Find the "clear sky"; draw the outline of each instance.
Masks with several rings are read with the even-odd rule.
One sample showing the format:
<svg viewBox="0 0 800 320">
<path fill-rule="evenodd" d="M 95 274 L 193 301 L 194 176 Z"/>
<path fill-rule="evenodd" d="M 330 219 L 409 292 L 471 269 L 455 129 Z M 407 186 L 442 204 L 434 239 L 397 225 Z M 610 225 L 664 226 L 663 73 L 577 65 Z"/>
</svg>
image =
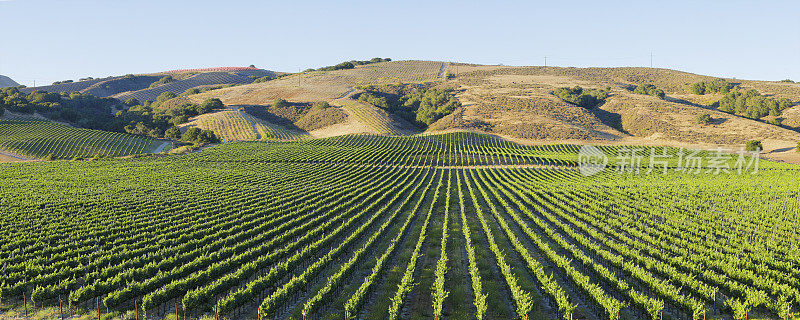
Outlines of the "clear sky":
<svg viewBox="0 0 800 320">
<path fill-rule="evenodd" d="M 333 64 L 346 60 L 382 57 L 514 65 L 543 65 L 545 55 L 549 66 L 649 66 L 652 52 L 654 66 L 710 75 L 765 80 L 800 79 L 800 1 L 682 1 L 459 1 L 240 1 L 106 0 L 100 1 L 0 0 L 0 73 L 27 85 L 49 83 L 59 80 L 162 71 L 169 69 L 254 65 L 266 69 L 287 72 Z"/>
</svg>

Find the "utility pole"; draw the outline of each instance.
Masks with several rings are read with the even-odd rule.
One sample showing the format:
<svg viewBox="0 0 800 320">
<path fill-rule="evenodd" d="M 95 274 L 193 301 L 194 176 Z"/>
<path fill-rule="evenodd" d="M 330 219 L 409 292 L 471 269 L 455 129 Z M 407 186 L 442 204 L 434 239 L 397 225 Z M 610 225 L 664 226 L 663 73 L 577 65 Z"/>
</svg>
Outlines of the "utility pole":
<svg viewBox="0 0 800 320">
<path fill-rule="evenodd" d="M 651 50 L 650 55 L 650 68 L 653 68 L 653 54 Z"/>
<path fill-rule="evenodd" d="M 544 67 L 547 67 L 547 56 L 544 56 Z"/>
</svg>

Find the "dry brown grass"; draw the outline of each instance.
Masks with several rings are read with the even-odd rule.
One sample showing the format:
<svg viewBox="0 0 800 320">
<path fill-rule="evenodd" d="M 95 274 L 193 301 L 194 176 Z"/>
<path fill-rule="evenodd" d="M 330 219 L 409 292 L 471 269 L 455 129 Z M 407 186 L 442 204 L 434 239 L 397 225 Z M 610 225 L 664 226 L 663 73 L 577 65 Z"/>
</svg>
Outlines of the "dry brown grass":
<svg viewBox="0 0 800 320">
<path fill-rule="evenodd" d="M 192 96 L 193 99 L 201 101 L 208 98 L 220 98 L 225 104 L 260 105 L 266 105 L 278 98 L 296 102 L 330 101 L 341 97 L 355 86 L 370 84 L 419 83 L 436 80 L 443 62 L 425 61 L 392 61 L 358 66 L 353 69 L 330 71 L 317 71 L 291 75 L 267 82 L 220 89 L 207 92 Z"/>
</svg>

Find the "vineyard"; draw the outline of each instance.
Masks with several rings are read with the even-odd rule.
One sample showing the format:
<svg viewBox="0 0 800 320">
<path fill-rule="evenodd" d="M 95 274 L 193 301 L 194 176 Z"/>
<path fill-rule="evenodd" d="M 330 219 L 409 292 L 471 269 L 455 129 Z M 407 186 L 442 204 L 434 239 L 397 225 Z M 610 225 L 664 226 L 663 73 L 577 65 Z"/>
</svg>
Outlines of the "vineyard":
<svg viewBox="0 0 800 320">
<path fill-rule="evenodd" d="M 0 149 L 27 156 L 38 158 L 50 156 L 54 159 L 63 159 L 82 158 L 98 156 L 107 157 L 114 157 L 152 152 L 165 142 L 154 139 L 127 134 L 71 127 L 47 121 L 33 120 L 0 120 Z"/>
<path fill-rule="evenodd" d="M 201 115 L 183 126 L 188 127 L 196 126 L 202 129 L 208 129 L 214 131 L 219 137 L 230 141 L 275 139 L 284 140 L 300 139 L 306 136 L 304 133 L 296 132 L 271 123 L 252 116 L 246 113 L 231 109 L 227 110 Z"/>
<path fill-rule="evenodd" d="M 611 157 L 611 167 L 593 176 L 583 176 L 577 168 L 580 145 L 524 146 L 477 133 L 450 134 L 403 137 L 352 135 L 316 140 L 235 142 L 178 157 L 153 157 L 85 162 L 2 163 L 0 197 L 0 309 L 12 318 L 35 312 L 71 316 L 85 315 L 119 319 L 438 319 L 796 319 L 800 306 L 800 253 L 797 242 L 800 170 L 792 165 L 761 161 L 757 173 L 692 173 L 667 160 L 665 172 L 616 173 L 618 157 Z M 603 153 L 618 154 L 629 146 L 599 147 Z M 683 154 L 679 149 L 664 149 L 665 158 Z"/>
<path fill-rule="evenodd" d="M 359 121 L 371 129 L 376 133 L 391 135 L 399 135 L 402 133 L 393 123 L 394 121 L 384 112 L 380 111 L 375 107 L 360 101 L 347 98 L 335 100 L 334 104 L 339 104 L 345 110 Z"/>
<path fill-rule="evenodd" d="M 160 94 L 166 92 L 171 92 L 175 94 L 180 94 L 189 89 L 205 86 L 224 84 L 248 84 L 253 82 L 253 77 L 274 76 L 274 72 L 256 69 L 252 70 L 245 70 L 226 72 L 219 71 L 215 72 L 205 72 L 190 76 L 188 78 L 179 80 L 151 88 L 114 95 L 114 97 L 123 101 L 134 97 L 140 101 L 147 101 L 145 100 L 155 101 Z"/>
</svg>

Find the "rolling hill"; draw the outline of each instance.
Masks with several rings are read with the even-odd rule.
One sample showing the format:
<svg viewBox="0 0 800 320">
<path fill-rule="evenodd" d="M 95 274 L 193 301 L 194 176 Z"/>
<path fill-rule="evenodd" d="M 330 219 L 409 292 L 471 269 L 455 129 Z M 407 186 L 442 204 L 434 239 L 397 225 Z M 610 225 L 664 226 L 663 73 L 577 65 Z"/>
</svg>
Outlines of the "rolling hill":
<svg viewBox="0 0 800 320">
<path fill-rule="evenodd" d="M 210 98 L 219 98 L 228 108 L 193 118 L 181 126 L 184 131 L 191 127 L 216 130 L 226 140 L 300 139 L 358 133 L 397 135 L 458 131 L 472 131 L 496 135 L 525 144 L 553 142 L 611 144 L 662 145 L 686 147 L 739 149 L 748 140 L 762 140 L 769 157 L 789 161 L 800 161 L 800 157 L 790 151 L 800 140 L 800 106 L 789 108 L 780 115 L 754 119 L 717 110 L 711 105 L 721 99 L 721 94 L 694 95 L 688 88 L 691 84 L 718 78 L 667 69 L 634 67 L 604 68 L 521 67 L 414 60 L 381 62 L 355 66 L 350 69 L 283 74 L 254 68 L 191 69 L 72 82 L 22 90 L 77 91 L 121 99 L 154 100 L 160 94 L 168 91 L 178 94 L 192 88 L 205 89 L 195 94 L 184 95 L 162 103 L 160 108 L 173 108 L 189 102 L 199 103 Z M 360 101 L 359 97 L 367 91 L 398 97 L 396 90 L 409 92 L 420 88 L 449 89 L 462 105 L 427 127 L 405 121 L 391 110 Z M 800 83 L 722 79 L 746 90 L 752 89 L 768 98 L 786 98 L 796 105 L 800 102 Z M 595 108 L 585 108 L 566 101 L 553 93 L 559 88 L 576 86 L 607 91 L 608 97 Z M 664 91 L 664 99 L 633 92 L 633 88 L 644 83 Z M 291 104 L 286 110 L 273 107 L 275 99 L 285 99 Z M 327 102 L 331 106 L 323 111 L 309 109 L 314 102 Z M 696 118 L 707 113 L 713 121 L 698 125 Z M 273 80 L 253 83 L 253 79 L 262 76 L 277 77 Z M 165 76 L 171 76 L 173 81 L 156 85 L 152 84 Z"/>
<path fill-rule="evenodd" d="M 338 131 L 396 135 L 443 131 L 475 131 L 494 134 L 525 143 L 536 143 L 540 141 L 591 142 L 605 144 L 668 144 L 676 146 L 712 148 L 717 147 L 738 148 L 751 139 L 763 140 L 768 151 L 782 150 L 799 142 L 800 113 L 793 108 L 785 111 L 780 117 L 784 122 L 783 127 L 767 123 L 768 118 L 756 120 L 716 110 L 708 105 L 720 99 L 721 95 L 697 95 L 689 92 L 688 85 L 717 78 L 667 69 L 634 67 L 606 68 L 520 67 L 423 61 L 392 61 L 360 66 L 345 70 L 304 72 L 285 76 L 275 80 L 209 91 L 188 97 L 196 102 L 209 98 L 218 98 L 228 105 L 268 105 L 278 98 L 300 103 L 326 101 L 346 112 L 351 121 L 346 122 L 359 129 Z M 382 109 L 354 100 L 366 85 L 413 85 L 421 83 L 434 87 L 454 89 L 463 107 L 426 128 L 410 127 Z M 610 89 L 608 99 L 597 108 L 587 109 L 564 101 L 552 94 L 557 88 L 574 86 Z M 769 98 L 787 98 L 797 105 L 800 101 L 800 84 L 779 82 L 723 79 L 739 86 L 744 90 L 753 89 Z M 666 93 L 665 99 L 633 93 L 632 88 L 642 84 L 652 84 Z M 695 119 L 701 114 L 709 114 L 715 121 L 707 125 L 698 125 Z"/>
<path fill-rule="evenodd" d="M 6 76 L 2 75 L 0 75 L 0 88 L 7 87 L 11 87 L 18 86 L 19 84 L 10 78 Z"/>
<path fill-rule="evenodd" d="M 22 89 L 21 91 L 28 93 L 39 90 L 49 92 L 78 92 L 92 94 L 99 97 L 113 97 L 124 101 L 131 98 L 135 98 L 141 101 L 149 100 L 154 101 L 159 94 L 168 91 L 179 95 L 188 89 L 252 83 L 255 79 L 266 76 L 275 77 L 278 73 L 271 71 L 247 67 L 240 68 L 230 67 L 225 68 L 191 69 L 167 71 L 158 73 L 118 76 L 49 85 Z M 153 86 L 153 84 L 166 76 L 172 77 L 175 81 Z"/>
</svg>

